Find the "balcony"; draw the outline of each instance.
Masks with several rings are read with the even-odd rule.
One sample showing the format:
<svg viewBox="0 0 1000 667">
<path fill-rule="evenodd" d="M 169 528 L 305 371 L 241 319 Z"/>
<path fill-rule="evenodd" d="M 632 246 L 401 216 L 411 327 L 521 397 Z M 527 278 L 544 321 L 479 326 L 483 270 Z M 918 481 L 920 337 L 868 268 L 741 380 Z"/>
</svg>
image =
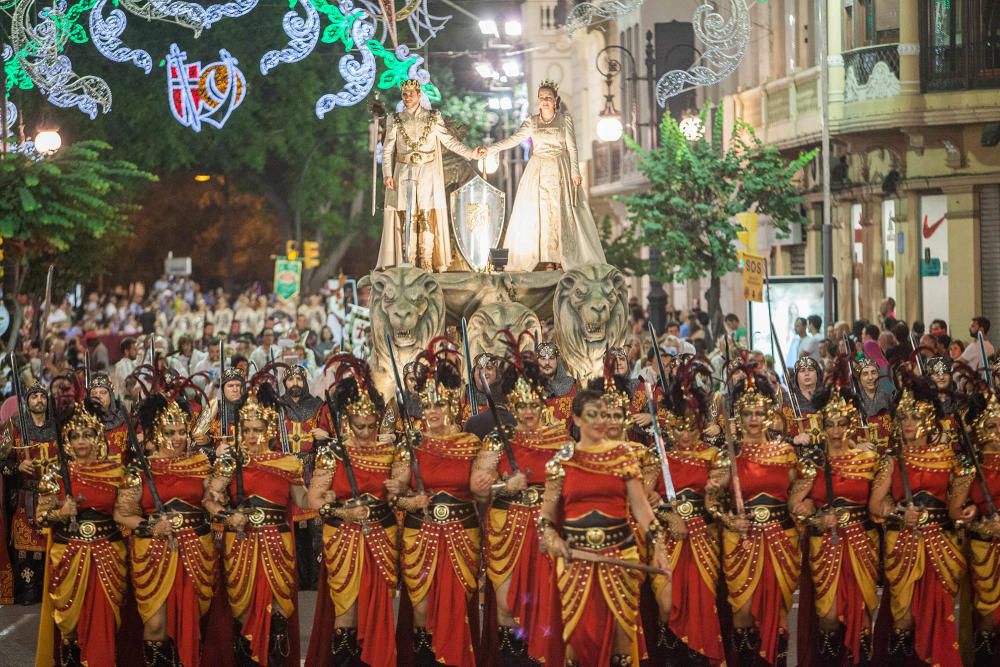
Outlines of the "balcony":
<svg viewBox="0 0 1000 667">
<path fill-rule="evenodd" d="M 887 44 L 860 48 L 847 51 L 842 54 L 845 72 L 845 102 L 854 102 L 892 97 L 900 94 L 901 89 L 899 77 L 899 55 L 898 44 Z"/>
<path fill-rule="evenodd" d="M 921 0 L 919 7 L 920 69 L 923 92 L 930 92 L 1000 88 L 1000 30 L 996 23 L 994 0 L 959 0 L 955 2 L 941 3 L 930 0 Z"/>
<path fill-rule="evenodd" d="M 1000 88 L 1000 41 L 983 42 L 937 46 L 929 45 L 921 46 L 921 67 L 922 89 L 926 92 Z"/>
</svg>

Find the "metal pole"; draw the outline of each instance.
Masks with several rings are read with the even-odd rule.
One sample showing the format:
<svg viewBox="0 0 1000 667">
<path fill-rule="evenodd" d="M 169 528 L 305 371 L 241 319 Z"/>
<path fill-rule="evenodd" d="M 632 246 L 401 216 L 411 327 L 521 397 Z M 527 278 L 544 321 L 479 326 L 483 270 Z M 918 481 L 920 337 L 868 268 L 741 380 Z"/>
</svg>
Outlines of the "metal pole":
<svg viewBox="0 0 1000 667">
<path fill-rule="evenodd" d="M 834 320 L 833 305 L 834 301 L 833 286 L 833 251 L 831 193 L 831 163 L 830 156 L 831 147 L 829 125 L 829 73 L 826 14 L 827 14 L 826 0 L 819 0 L 817 7 L 818 47 L 820 61 L 819 102 L 821 113 L 821 127 L 822 133 L 821 160 L 823 195 L 822 254 L 824 301 L 824 326 L 830 326 Z"/>
<path fill-rule="evenodd" d="M 661 256 L 658 248 L 649 246 L 649 284 L 648 305 L 648 318 L 653 325 L 658 335 L 662 335 L 665 330 L 666 322 L 666 308 L 668 299 L 662 283 L 654 277 L 661 270 Z M 645 60 L 647 93 L 649 110 L 649 121 L 650 137 L 649 150 L 655 150 L 658 145 L 656 102 L 655 98 L 656 64 L 652 30 L 646 30 Z"/>
</svg>

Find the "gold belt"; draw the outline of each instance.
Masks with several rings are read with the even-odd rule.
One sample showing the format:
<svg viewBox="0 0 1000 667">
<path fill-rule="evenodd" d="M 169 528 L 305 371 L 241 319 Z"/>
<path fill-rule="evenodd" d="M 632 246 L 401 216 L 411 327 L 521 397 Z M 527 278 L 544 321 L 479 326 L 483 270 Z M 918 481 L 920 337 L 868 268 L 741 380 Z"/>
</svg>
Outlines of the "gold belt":
<svg viewBox="0 0 1000 667">
<path fill-rule="evenodd" d="M 398 154 L 398 162 L 404 164 L 419 164 L 432 162 L 436 156 L 432 153 L 410 152 L 412 153 Z"/>
<path fill-rule="evenodd" d="M 756 505 L 747 507 L 747 515 L 751 522 L 758 524 L 764 524 L 775 521 L 785 521 L 788 517 L 788 512 L 786 507 L 780 506 Z"/>
<path fill-rule="evenodd" d="M 121 535 L 117 525 L 111 518 L 92 518 L 79 521 L 77 529 L 72 531 L 68 524 L 55 527 L 53 538 L 56 543 L 64 543 L 70 540 L 89 541 L 95 541 L 103 539 L 121 539 Z"/>
<path fill-rule="evenodd" d="M 615 526 L 596 526 L 582 527 L 564 526 L 565 539 L 571 547 L 580 547 L 597 550 L 621 544 L 633 536 L 631 528 L 627 523 Z"/>
</svg>

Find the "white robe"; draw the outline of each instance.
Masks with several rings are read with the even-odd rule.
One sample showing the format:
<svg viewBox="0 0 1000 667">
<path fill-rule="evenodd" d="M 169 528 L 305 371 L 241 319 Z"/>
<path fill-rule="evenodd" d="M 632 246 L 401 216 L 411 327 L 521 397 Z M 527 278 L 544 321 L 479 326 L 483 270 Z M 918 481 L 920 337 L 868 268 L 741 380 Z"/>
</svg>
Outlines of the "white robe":
<svg viewBox="0 0 1000 667">
<path fill-rule="evenodd" d="M 384 224 L 377 268 L 388 268 L 402 264 L 402 240 L 405 214 L 411 188 L 408 181 L 413 180 L 413 212 L 424 211 L 429 221 L 433 210 L 434 238 L 434 268 L 440 270 L 447 268 L 452 256 L 445 187 L 440 145 L 471 161 L 475 156 L 474 149 L 467 147 L 451 135 L 438 112 L 418 107 L 415 113 L 404 111 L 389 116 L 383 144 L 382 177 L 391 176 L 395 182 L 395 190 L 386 190 Z M 417 230 L 415 224 L 411 230 L 408 246 L 409 262 L 416 264 Z M 425 140 L 414 147 L 405 142 L 397 124 L 402 126 L 411 141 L 418 142 L 429 122 L 432 126 Z M 417 164 L 403 161 L 400 157 L 418 152 L 423 160 Z"/>
<path fill-rule="evenodd" d="M 532 152 L 519 183 L 503 244 L 510 252 L 507 269 L 511 271 L 532 271 L 539 262 L 559 263 L 565 271 L 584 264 L 607 261 L 584 190 L 573 186 L 573 178 L 581 175 L 572 117 L 567 113 L 558 111 L 550 123 L 544 123 L 537 114 L 528 117 L 513 135 L 492 145 L 490 149 L 500 151 L 515 147 L 528 138 L 532 139 Z"/>
</svg>

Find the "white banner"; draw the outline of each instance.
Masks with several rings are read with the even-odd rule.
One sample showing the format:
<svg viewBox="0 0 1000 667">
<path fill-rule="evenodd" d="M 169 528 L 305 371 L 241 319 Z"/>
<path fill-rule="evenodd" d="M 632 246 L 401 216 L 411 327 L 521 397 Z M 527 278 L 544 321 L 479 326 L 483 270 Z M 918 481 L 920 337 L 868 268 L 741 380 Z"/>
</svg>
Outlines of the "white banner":
<svg viewBox="0 0 1000 667">
<path fill-rule="evenodd" d="M 944 195 L 923 195 L 920 199 L 920 267 L 922 306 L 922 319 L 926 324 L 937 318 L 949 321 L 948 269 L 948 243 L 947 200 Z"/>
</svg>

